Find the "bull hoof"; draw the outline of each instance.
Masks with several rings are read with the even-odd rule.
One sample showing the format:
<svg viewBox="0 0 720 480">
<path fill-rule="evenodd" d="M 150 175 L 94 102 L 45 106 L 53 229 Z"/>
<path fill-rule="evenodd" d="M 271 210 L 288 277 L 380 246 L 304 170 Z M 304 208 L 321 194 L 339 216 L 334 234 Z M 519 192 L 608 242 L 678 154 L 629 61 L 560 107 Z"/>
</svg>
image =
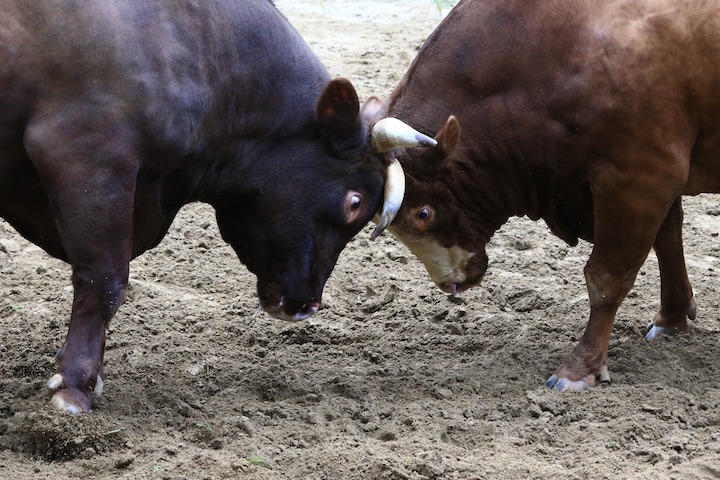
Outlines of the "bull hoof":
<svg viewBox="0 0 720 480">
<path fill-rule="evenodd" d="M 79 389 L 75 388 L 65 388 L 64 384 L 64 380 L 61 374 L 57 373 L 50 378 L 47 384 L 48 389 L 54 392 L 51 399 L 51 403 L 54 408 L 59 411 L 76 415 L 90 412 L 92 399 L 92 394 L 100 395 L 102 393 L 104 384 L 102 379 L 98 375 L 94 390 L 90 393 L 86 393 Z"/>
<path fill-rule="evenodd" d="M 61 412 L 77 415 L 90 412 L 90 401 L 84 398 L 84 395 L 78 393 L 77 395 L 72 394 L 70 390 L 62 390 L 53 394 L 51 401 L 52 406 L 57 410 Z"/>
<path fill-rule="evenodd" d="M 697 314 L 697 308 L 696 303 L 694 299 L 692 299 L 687 313 L 687 317 L 691 320 L 695 321 Z"/>
<path fill-rule="evenodd" d="M 557 392 L 574 391 L 583 391 L 588 390 L 591 386 L 589 383 L 583 380 L 574 381 L 564 378 L 560 378 L 556 375 L 552 375 L 546 382 L 546 386 Z"/>
<path fill-rule="evenodd" d="M 657 338 L 662 335 L 672 336 L 676 335 L 677 331 L 676 329 L 665 327 L 656 326 L 651 322 L 647 327 L 647 333 L 645 339 L 649 341 L 655 340 Z"/>
<path fill-rule="evenodd" d="M 596 385 L 597 381 L 604 383 L 608 383 L 611 381 L 609 371 L 605 366 L 597 376 L 589 376 L 584 379 L 575 381 L 559 377 L 554 373 L 546 382 L 546 386 L 551 389 L 558 392 L 573 391 L 584 391 Z"/>
</svg>

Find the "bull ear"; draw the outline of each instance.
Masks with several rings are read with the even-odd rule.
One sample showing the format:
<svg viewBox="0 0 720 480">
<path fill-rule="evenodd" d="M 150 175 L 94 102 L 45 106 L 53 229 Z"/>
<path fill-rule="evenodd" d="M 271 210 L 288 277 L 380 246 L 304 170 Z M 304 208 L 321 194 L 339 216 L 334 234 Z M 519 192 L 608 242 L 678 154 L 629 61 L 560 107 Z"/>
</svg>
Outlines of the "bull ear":
<svg viewBox="0 0 720 480">
<path fill-rule="evenodd" d="M 317 108 L 317 118 L 321 133 L 331 144 L 335 152 L 344 156 L 352 155 L 365 144 L 365 135 L 361 122 L 358 96 L 353 86 L 349 80 L 342 78 L 337 78 L 332 80 L 327 84 L 318 101 Z"/>
<path fill-rule="evenodd" d="M 449 156 L 456 146 L 460 135 L 460 130 L 459 123 L 455 116 L 450 115 L 445 124 L 435 137 L 434 137 L 437 142 L 437 146 L 436 148 L 441 154 L 443 158 Z"/>
<path fill-rule="evenodd" d="M 374 96 L 367 99 L 361 107 L 360 112 L 362 120 L 365 124 L 372 125 L 382 118 L 382 111 L 383 104 L 381 100 Z"/>
</svg>

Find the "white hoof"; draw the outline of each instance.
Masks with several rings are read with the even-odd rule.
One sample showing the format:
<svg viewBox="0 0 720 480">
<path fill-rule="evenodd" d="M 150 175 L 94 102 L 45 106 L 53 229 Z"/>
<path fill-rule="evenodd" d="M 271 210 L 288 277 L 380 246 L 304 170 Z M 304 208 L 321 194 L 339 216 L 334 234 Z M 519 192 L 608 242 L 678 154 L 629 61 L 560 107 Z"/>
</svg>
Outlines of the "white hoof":
<svg viewBox="0 0 720 480">
<path fill-rule="evenodd" d="M 598 380 L 602 383 L 610 383 L 611 381 L 609 369 L 606 365 L 599 374 L 598 376 Z"/>
<path fill-rule="evenodd" d="M 57 393 L 52 396 L 51 402 L 52 406 L 57 410 L 62 412 L 69 413 L 74 415 L 78 415 L 82 413 L 82 409 L 76 405 L 69 403 L 64 399 L 60 396 L 61 395 Z"/>
<path fill-rule="evenodd" d="M 63 378 L 61 374 L 57 373 L 56 373 L 48 380 L 47 384 L 47 388 L 53 391 L 60 390 L 63 386 Z"/>
<path fill-rule="evenodd" d="M 97 396 L 101 396 L 104 390 L 104 383 L 101 377 L 98 375 L 96 380 L 96 384 L 93 393 Z"/>
<path fill-rule="evenodd" d="M 674 336 L 676 333 L 676 331 L 670 328 L 655 326 L 651 323 L 648 327 L 647 333 L 645 337 L 646 340 L 651 341 L 663 335 L 668 336 Z"/>
</svg>

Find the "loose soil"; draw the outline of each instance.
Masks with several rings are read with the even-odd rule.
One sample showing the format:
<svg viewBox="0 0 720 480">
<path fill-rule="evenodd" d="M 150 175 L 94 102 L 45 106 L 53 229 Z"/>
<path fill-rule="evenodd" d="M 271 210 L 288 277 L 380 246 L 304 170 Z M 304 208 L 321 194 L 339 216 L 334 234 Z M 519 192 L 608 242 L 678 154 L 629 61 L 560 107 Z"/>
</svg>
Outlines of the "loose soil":
<svg viewBox="0 0 720 480">
<path fill-rule="evenodd" d="M 371 243 L 369 225 L 348 245 L 327 285 L 322 310 L 311 320 L 290 325 L 257 311 L 255 281 L 220 238 L 211 209 L 201 204 L 185 207 L 161 245 L 131 263 L 130 297 L 110 325 L 106 356 L 107 389 L 90 415 L 75 417 L 52 411 L 44 387 L 54 370 L 54 355 L 65 337 L 72 294 L 68 267 L 21 238 L 4 222 L 0 228 L 0 478 L 17 480 L 97 478 L 148 479 L 654 479 L 720 478 L 720 305 L 719 251 L 720 207 L 715 196 L 686 199 L 685 239 L 688 267 L 700 312 L 690 334 L 648 343 L 642 337 L 659 304 L 658 264 L 652 253 L 617 316 L 608 356 L 613 382 L 582 393 L 556 394 L 544 388 L 544 382 L 582 334 L 589 311 L 582 270 L 591 246 L 569 247 L 550 234 L 544 223 L 513 218 L 489 244 L 490 270 L 482 285 L 454 298 L 435 288 L 419 261 L 388 234 Z M 280 0 L 276 2 L 334 74 L 351 78 L 363 99 L 373 94 L 386 98 L 442 15 L 431 0 Z"/>
</svg>

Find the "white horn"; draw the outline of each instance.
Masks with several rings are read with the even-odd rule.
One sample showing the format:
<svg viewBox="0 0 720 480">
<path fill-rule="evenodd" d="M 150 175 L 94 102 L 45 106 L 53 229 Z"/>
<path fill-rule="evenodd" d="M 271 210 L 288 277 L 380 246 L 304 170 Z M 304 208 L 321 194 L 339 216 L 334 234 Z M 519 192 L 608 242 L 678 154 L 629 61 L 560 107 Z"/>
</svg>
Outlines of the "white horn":
<svg viewBox="0 0 720 480">
<path fill-rule="evenodd" d="M 432 138 L 417 131 L 397 118 L 389 117 L 379 120 L 373 127 L 371 132 L 372 146 L 374 152 L 379 153 L 385 153 L 397 147 L 431 147 L 437 145 L 437 142 Z"/>
<path fill-rule="evenodd" d="M 384 201 L 381 213 L 375 229 L 372 233 L 370 238 L 373 240 L 378 236 L 391 224 L 398 212 L 402 203 L 405 192 L 405 175 L 402 167 L 400 163 L 397 159 L 393 158 L 390 163 L 387 169 L 387 176 L 384 191 L 385 192 Z"/>
</svg>

